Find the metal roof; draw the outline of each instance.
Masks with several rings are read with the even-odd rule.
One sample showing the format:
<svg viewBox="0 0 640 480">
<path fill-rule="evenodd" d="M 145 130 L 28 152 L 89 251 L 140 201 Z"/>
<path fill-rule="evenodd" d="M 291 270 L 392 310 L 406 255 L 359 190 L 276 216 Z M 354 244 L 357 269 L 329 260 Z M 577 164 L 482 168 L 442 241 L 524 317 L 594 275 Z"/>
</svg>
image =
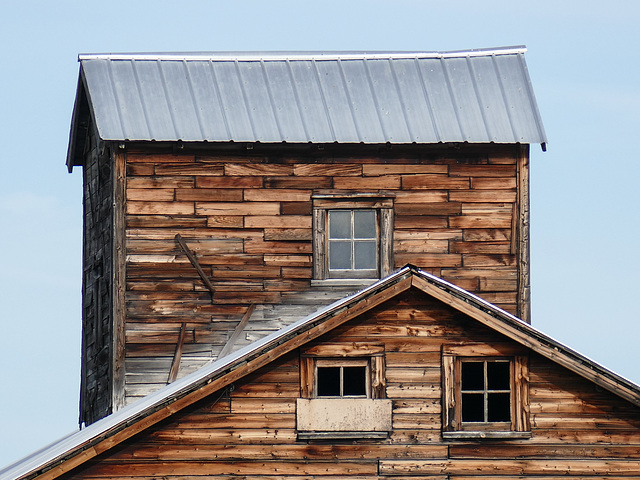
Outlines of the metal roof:
<svg viewBox="0 0 640 480">
<path fill-rule="evenodd" d="M 496 325 L 508 328 L 499 330 L 508 337 L 587 378 L 640 407 L 640 386 L 622 377 L 548 336 L 511 314 L 465 290 L 413 266 L 408 265 L 354 294 L 337 301 L 239 350 L 219 359 L 195 372 L 172 383 L 77 432 L 71 434 L 17 462 L 0 470 L 0 480 L 14 480 L 31 475 L 44 468 L 52 468 L 57 464 L 121 431 L 152 413 L 193 392 L 285 342 L 290 338 L 300 335 L 337 314 L 354 306 L 358 303 L 413 276 L 424 281 L 451 298 L 455 297 L 479 312 L 483 312 L 496 320 Z M 548 351 L 538 350 L 536 344 L 544 345 Z"/>
<path fill-rule="evenodd" d="M 418 144 L 447 142 L 494 143 L 547 143 L 524 58 L 524 46 L 495 49 L 443 52 L 251 52 L 104 54 L 80 55 L 81 75 L 78 100 L 85 90 L 100 138 L 104 140 L 211 142 Z M 79 120 L 77 99 L 74 123 Z"/>
</svg>

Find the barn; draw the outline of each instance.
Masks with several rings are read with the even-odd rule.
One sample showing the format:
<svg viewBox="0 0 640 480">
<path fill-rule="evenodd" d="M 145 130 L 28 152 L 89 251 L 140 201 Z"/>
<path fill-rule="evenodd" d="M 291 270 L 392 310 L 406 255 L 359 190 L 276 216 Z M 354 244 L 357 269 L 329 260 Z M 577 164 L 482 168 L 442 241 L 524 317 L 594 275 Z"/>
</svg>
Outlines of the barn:
<svg viewBox="0 0 640 480">
<path fill-rule="evenodd" d="M 547 142 L 521 47 L 449 52 L 238 52 L 82 55 L 67 160 L 68 169 L 82 168 L 84 192 L 83 347 L 79 431 L 0 472 L 1 479 L 206 479 L 468 478 L 640 477 L 640 388 L 536 330 L 530 314 L 529 231 L 529 147 Z"/>
</svg>

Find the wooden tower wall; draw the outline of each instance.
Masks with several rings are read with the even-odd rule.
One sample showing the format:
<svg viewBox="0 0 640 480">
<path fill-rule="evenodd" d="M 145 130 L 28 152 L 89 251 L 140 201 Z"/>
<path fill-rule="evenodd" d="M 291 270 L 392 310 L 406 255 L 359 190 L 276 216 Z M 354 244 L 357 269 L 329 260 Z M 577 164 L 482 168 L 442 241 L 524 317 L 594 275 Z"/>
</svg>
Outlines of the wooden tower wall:
<svg viewBox="0 0 640 480">
<path fill-rule="evenodd" d="M 340 149 L 301 154 L 283 149 L 271 153 L 247 152 L 243 154 L 184 149 L 178 153 L 142 145 L 128 145 L 126 150 L 114 149 L 111 160 L 117 179 L 110 184 L 106 176 L 94 192 L 109 192 L 110 199 L 121 198 L 109 220 L 114 227 L 111 243 L 89 245 L 89 258 L 108 245 L 113 253 L 112 276 L 117 293 L 111 300 L 111 376 L 112 392 L 104 391 L 116 408 L 166 385 L 173 367 L 181 377 L 216 358 L 251 305 L 257 305 L 237 344 L 246 344 L 355 290 L 323 286 L 313 283 L 313 210 L 317 195 L 331 195 L 343 198 L 363 193 L 392 199 L 393 205 L 393 269 L 411 263 L 468 290 L 528 321 L 529 313 L 528 226 L 528 146 L 511 145 L 459 146 L 422 146 L 384 152 Z M 213 285 L 213 296 L 175 238 L 179 233 Z M 103 416 L 106 409 L 83 415 L 86 422 Z M 89 376 L 96 372 L 97 364 L 88 363 Z"/>
</svg>

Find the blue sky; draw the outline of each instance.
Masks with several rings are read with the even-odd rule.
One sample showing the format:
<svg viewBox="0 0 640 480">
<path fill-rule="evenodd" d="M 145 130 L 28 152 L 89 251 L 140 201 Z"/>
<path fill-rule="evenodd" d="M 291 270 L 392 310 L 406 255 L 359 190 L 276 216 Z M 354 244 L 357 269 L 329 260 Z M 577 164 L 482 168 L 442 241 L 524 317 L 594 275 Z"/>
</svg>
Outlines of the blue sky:
<svg viewBox="0 0 640 480">
<path fill-rule="evenodd" d="M 81 168 L 69 176 L 64 165 L 78 72 L 77 54 L 103 52 L 253 50 L 452 50 L 525 44 L 529 48 L 526 58 L 549 141 L 549 151 L 532 146 L 531 211 L 533 325 L 631 380 L 640 382 L 637 340 L 640 330 L 635 277 L 640 268 L 638 251 L 640 194 L 637 132 L 640 127 L 640 37 L 636 24 L 640 14 L 640 3 L 629 0 L 524 2 L 511 0 L 466 1 L 370 0 L 308 2 L 292 1 L 120 1 L 103 2 L 67 0 L 52 2 L 24 0 L 3 5 L 0 21 L 0 42 L 4 46 L 0 70 L 0 219 L 2 224 L 0 279 L 0 468 L 76 429 L 80 378 L 82 177 Z"/>
</svg>

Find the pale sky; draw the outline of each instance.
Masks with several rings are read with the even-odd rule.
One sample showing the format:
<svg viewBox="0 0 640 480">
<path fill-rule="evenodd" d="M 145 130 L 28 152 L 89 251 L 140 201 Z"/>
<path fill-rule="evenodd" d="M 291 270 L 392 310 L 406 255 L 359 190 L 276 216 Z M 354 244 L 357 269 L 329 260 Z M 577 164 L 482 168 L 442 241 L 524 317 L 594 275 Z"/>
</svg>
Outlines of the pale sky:
<svg viewBox="0 0 640 480">
<path fill-rule="evenodd" d="M 2 224 L 0 274 L 0 468 L 77 429 L 80 369 L 82 214 L 81 167 L 69 175 L 65 166 L 70 121 L 77 82 L 79 53 L 244 50 L 454 50 L 526 44 L 526 59 L 549 141 L 547 153 L 532 145 L 531 172 L 532 323 L 535 327 L 633 381 L 640 382 L 638 335 L 640 331 L 635 275 L 640 269 L 639 242 L 640 170 L 637 141 L 640 124 L 640 36 L 636 24 L 640 14 L 640 3 L 631 0 L 587 1 L 530 1 L 332 0 L 319 2 L 283 1 L 120 1 L 60 0 L 56 2 L 25 0 L 3 3 L 0 19 L 0 43 L 3 47 L 0 71 L 0 219 Z"/>
</svg>

